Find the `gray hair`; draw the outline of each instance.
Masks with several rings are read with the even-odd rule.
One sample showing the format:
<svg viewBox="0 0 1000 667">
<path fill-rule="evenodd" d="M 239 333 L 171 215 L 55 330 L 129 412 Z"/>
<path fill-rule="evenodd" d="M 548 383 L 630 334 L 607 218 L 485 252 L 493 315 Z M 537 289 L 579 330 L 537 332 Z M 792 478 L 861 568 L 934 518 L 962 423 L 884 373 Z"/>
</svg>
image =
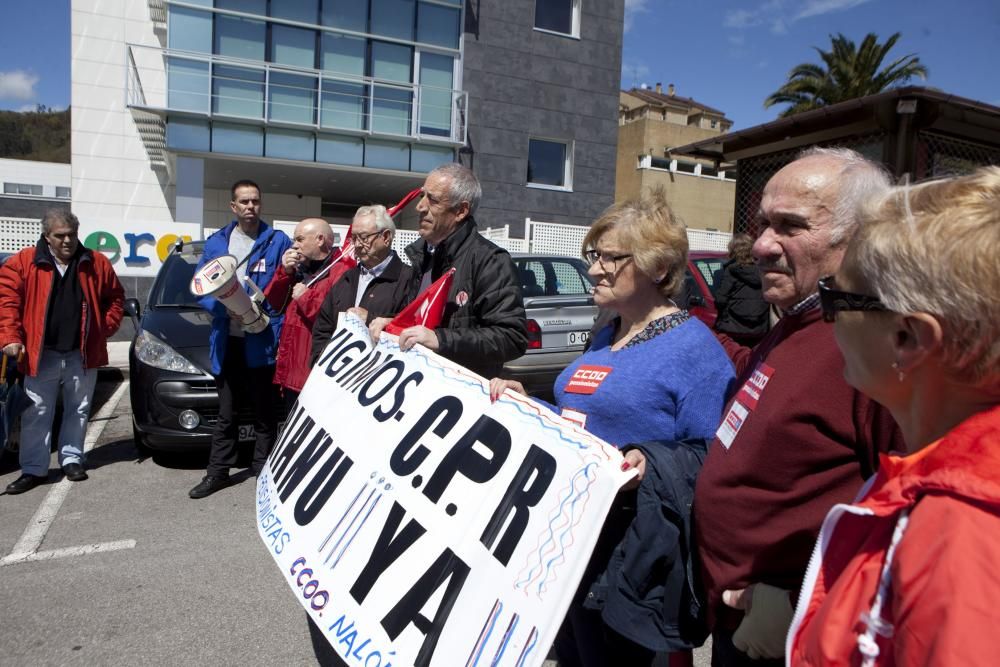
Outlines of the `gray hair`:
<svg viewBox="0 0 1000 667">
<path fill-rule="evenodd" d="M 448 199 L 454 209 L 464 201 L 469 203 L 469 216 L 473 215 L 478 207 L 482 196 L 482 189 L 478 178 L 470 169 L 458 163 L 445 163 L 435 168 L 429 175 L 447 176 L 450 180 Z"/>
<path fill-rule="evenodd" d="M 78 232 L 80 223 L 77 217 L 70 211 L 66 209 L 56 208 L 52 208 L 45 211 L 41 220 L 42 233 L 47 236 L 55 225 L 65 225 L 70 227 L 74 232 Z"/>
<path fill-rule="evenodd" d="M 835 179 L 839 186 L 837 199 L 832 208 L 831 233 L 831 245 L 836 246 L 849 239 L 857 228 L 861 214 L 869 201 L 883 196 L 891 186 L 889 174 L 883 166 L 865 157 L 856 151 L 841 147 L 812 147 L 799 153 L 796 159 L 819 157 L 829 159 L 840 163 L 841 167 Z"/>
<path fill-rule="evenodd" d="M 378 231 L 390 230 L 392 236 L 395 237 L 396 227 L 392 218 L 388 213 L 386 207 L 382 205 L 367 205 L 359 208 L 355 214 L 354 218 L 372 216 L 377 230 Z"/>
</svg>

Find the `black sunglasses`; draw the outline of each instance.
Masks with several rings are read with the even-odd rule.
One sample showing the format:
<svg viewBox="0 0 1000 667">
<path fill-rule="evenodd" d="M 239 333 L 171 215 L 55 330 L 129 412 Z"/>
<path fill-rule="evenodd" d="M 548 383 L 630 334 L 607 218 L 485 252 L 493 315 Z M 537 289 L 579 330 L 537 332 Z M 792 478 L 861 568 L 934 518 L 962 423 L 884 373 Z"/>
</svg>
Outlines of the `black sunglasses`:
<svg viewBox="0 0 1000 667">
<path fill-rule="evenodd" d="M 835 322 L 837 312 L 848 311 L 880 311 L 885 312 L 890 311 L 878 298 L 866 295 L 838 290 L 834 285 L 834 276 L 827 276 L 820 279 L 818 283 L 821 309 L 824 321 L 829 322 Z"/>
</svg>

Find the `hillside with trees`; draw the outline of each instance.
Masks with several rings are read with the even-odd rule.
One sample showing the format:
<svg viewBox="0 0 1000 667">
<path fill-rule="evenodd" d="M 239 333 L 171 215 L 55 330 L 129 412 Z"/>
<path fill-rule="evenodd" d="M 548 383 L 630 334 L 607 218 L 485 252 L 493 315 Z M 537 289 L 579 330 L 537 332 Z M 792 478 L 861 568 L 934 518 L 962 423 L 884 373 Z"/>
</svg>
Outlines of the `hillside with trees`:
<svg viewBox="0 0 1000 667">
<path fill-rule="evenodd" d="M 0 157 L 61 163 L 70 163 L 71 158 L 70 143 L 71 130 L 70 109 L 54 111 L 40 104 L 35 111 L 24 112 L 8 111 L 0 111 Z"/>
</svg>

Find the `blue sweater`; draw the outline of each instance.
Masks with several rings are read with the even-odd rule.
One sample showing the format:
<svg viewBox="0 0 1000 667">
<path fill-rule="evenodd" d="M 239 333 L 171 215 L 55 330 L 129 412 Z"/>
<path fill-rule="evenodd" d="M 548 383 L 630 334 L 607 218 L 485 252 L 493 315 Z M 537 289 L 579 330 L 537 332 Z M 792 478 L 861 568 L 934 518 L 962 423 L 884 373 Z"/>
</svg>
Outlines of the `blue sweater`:
<svg viewBox="0 0 1000 667">
<path fill-rule="evenodd" d="M 634 346 L 615 351 L 611 351 L 614 323 L 604 328 L 595 337 L 589 350 L 575 360 L 556 380 L 554 391 L 559 410 L 570 408 L 586 415 L 585 430 L 620 448 L 626 444 L 657 440 L 673 441 L 688 438 L 712 438 L 717 429 L 734 375 L 734 369 L 727 355 L 710 330 L 699 320 L 691 318 L 678 326 Z M 580 366 L 596 366 L 612 369 L 592 394 L 569 393 L 565 389 Z"/>
</svg>

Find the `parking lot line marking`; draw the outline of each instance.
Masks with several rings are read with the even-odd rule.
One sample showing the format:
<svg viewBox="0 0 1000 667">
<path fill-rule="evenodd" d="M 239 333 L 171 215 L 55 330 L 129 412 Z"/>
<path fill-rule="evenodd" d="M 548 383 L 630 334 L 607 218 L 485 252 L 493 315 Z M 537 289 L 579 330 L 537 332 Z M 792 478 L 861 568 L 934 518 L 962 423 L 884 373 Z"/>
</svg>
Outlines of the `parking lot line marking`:
<svg viewBox="0 0 1000 667">
<path fill-rule="evenodd" d="M 42 542 L 52 522 L 55 518 L 73 482 L 64 477 L 51 488 L 12 551 L 3 561 L 11 560 L 19 561 L 35 553 Z M 93 449 L 118 404 L 128 389 L 129 381 L 125 380 L 94 417 L 91 422 L 97 422 L 88 426 L 83 449 L 85 453 Z"/>
<path fill-rule="evenodd" d="M 136 547 L 136 541 L 132 539 L 69 547 L 23 554 L 11 554 L 0 561 L 0 567 L 18 563 L 39 561 L 119 550 L 130 549 Z"/>
</svg>

